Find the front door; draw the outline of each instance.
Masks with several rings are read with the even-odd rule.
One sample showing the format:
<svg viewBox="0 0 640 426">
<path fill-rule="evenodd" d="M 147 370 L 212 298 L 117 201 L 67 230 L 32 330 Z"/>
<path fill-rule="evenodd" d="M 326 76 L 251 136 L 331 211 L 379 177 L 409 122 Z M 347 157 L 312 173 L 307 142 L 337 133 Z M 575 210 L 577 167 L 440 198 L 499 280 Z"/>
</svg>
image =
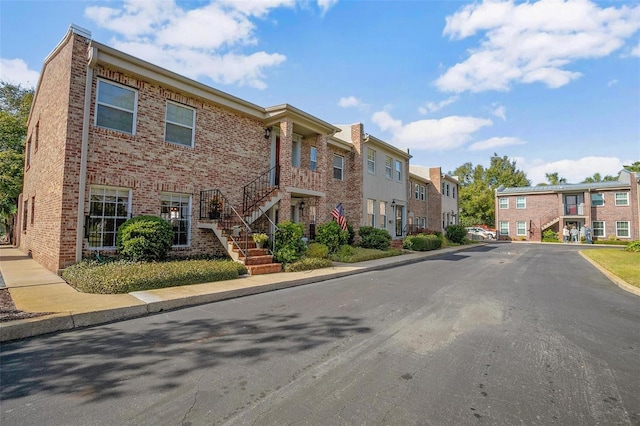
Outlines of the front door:
<svg viewBox="0 0 640 426">
<path fill-rule="evenodd" d="M 404 206 L 396 206 L 396 230 L 395 235 L 398 236 L 402 236 L 403 234 L 404 223 L 403 222 L 404 210 Z"/>
</svg>

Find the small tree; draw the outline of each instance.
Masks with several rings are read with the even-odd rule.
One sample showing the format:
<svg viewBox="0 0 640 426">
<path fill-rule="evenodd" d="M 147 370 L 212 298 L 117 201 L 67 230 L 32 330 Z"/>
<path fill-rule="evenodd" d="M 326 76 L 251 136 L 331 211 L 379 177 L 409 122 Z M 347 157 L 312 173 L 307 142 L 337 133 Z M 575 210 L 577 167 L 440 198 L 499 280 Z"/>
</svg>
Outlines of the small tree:
<svg viewBox="0 0 640 426">
<path fill-rule="evenodd" d="M 173 241 L 173 231 L 170 223 L 162 218 L 154 216 L 139 216 L 128 220 L 119 227 L 116 238 L 116 245 L 119 253 L 130 260 L 139 261 L 151 261 L 165 259 Z"/>
<path fill-rule="evenodd" d="M 463 243 L 466 237 L 467 231 L 462 225 L 449 225 L 446 229 L 446 233 L 445 235 L 447 239 L 453 243 L 459 244 Z"/>
</svg>

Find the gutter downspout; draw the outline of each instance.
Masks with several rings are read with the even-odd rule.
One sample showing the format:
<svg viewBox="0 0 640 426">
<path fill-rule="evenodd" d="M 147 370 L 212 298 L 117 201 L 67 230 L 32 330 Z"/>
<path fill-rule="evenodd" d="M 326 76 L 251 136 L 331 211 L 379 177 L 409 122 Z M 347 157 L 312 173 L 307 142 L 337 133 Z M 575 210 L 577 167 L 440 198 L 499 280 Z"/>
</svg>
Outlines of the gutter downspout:
<svg viewBox="0 0 640 426">
<path fill-rule="evenodd" d="M 84 227 L 85 199 L 87 166 L 88 158 L 88 145 L 90 121 L 91 96 L 93 75 L 93 68 L 97 61 L 98 52 L 96 48 L 90 46 L 88 50 L 87 67 L 85 86 L 84 111 L 83 122 L 79 180 L 78 211 L 76 228 L 77 232 L 76 239 L 76 262 L 81 261 L 82 257 L 84 237 Z"/>
</svg>

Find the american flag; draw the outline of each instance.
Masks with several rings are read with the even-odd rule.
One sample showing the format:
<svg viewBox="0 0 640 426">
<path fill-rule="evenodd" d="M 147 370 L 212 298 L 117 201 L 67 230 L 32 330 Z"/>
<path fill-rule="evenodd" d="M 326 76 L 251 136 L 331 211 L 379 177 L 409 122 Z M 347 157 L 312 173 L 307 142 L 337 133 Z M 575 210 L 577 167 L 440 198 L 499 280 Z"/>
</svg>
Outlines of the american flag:
<svg viewBox="0 0 640 426">
<path fill-rule="evenodd" d="M 339 203 L 331 212 L 331 214 L 336 220 L 340 226 L 343 230 L 347 230 L 347 225 L 346 218 L 344 214 L 344 210 L 341 203 Z"/>
</svg>

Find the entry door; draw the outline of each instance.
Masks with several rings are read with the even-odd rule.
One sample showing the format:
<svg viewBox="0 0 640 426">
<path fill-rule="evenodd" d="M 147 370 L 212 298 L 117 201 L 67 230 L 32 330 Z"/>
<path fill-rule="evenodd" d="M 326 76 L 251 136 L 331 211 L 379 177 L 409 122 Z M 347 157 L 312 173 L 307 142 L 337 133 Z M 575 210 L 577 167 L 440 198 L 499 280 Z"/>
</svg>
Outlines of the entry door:
<svg viewBox="0 0 640 426">
<path fill-rule="evenodd" d="M 275 186 L 279 186 L 279 181 L 280 175 L 279 177 L 280 169 L 279 167 L 280 163 L 280 137 L 281 136 L 277 135 L 272 138 L 272 149 L 271 147 L 272 155 L 272 162 L 271 167 L 273 170 L 270 177 L 270 181 L 271 185 Z"/>
<path fill-rule="evenodd" d="M 396 236 L 402 236 L 403 234 L 404 223 L 403 222 L 404 210 L 404 206 L 396 206 Z"/>
</svg>

